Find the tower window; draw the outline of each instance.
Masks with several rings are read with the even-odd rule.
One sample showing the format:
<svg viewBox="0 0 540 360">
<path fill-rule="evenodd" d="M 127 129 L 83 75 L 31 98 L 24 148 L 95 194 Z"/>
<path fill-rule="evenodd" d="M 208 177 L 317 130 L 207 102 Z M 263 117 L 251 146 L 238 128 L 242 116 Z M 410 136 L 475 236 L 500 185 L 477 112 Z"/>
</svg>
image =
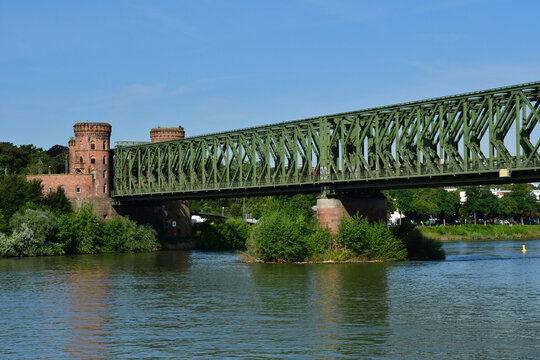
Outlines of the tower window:
<svg viewBox="0 0 540 360">
<path fill-rule="evenodd" d="M 90 144 L 91 150 L 95 150 L 95 143 L 93 142 L 91 142 L 91 146 Z"/>
<path fill-rule="evenodd" d="M 80 187 L 76 187 L 76 193 L 80 193 L 81 192 L 81 188 Z"/>
<path fill-rule="evenodd" d="M 103 160 L 103 164 L 106 164 L 106 158 L 104 155 Z"/>
<path fill-rule="evenodd" d="M 104 193 L 107 193 L 107 185 L 104 185 L 103 190 Z"/>
<path fill-rule="evenodd" d="M 106 142 L 103 142 L 103 150 L 106 150 Z"/>
<path fill-rule="evenodd" d="M 91 164 L 95 164 L 95 159 L 93 156 L 91 159 Z"/>
<path fill-rule="evenodd" d="M 105 180 L 106 176 L 106 171 L 103 171 L 103 177 Z"/>
<path fill-rule="evenodd" d="M 83 164 L 83 158 L 81 155 L 80 159 L 79 159 L 81 164 Z"/>
</svg>

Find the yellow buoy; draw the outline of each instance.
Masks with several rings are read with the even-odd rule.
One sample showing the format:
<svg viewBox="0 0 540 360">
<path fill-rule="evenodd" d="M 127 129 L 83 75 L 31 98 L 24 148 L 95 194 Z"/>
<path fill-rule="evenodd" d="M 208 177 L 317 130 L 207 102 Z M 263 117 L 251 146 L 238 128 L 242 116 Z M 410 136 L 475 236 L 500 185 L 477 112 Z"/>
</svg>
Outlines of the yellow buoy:
<svg viewBox="0 0 540 360">
<path fill-rule="evenodd" d="M 523 243 L 522 247 L 522 250 L 521 250 L 523 254 L 525 254 L 527 250 L 526 249 L 525 245 Z"/>
</svg>

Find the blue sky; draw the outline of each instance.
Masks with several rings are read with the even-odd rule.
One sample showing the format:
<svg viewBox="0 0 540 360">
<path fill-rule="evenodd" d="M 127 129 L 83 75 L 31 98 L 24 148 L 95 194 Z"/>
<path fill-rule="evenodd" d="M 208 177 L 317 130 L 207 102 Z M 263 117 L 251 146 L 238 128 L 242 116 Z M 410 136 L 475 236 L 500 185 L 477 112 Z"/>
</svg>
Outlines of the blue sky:
<svg viewBox="0 0 540 360">
<path fill-rule="evenodd" d="M 355 1 L 333 0 L 243 1 L 163 1 L 42 1 L 0 0 L 0 140 L 20 145 L 31 143 L 46 149 L 56 144 L 66 145 L 73 132 L 72 125 L 78 121 L 110 122 L 113 127 L 112 141 L 149 140 L 149 129 L 158 126 L 184 126 L 188 136 L 265 124 L 463 92 L 540 80 L 539 1 L 462 0 L 446 1 Z"/>
</svg>

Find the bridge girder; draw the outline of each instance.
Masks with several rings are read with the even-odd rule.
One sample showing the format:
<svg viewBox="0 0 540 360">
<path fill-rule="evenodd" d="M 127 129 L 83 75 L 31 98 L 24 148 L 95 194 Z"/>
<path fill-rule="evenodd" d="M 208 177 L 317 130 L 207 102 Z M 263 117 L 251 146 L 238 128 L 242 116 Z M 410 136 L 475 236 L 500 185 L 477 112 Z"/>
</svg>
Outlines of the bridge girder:
<svg viewBox="0 0 540 360">
<path fill-rule="evenodd" d="M 314 192 L 325 186 L 332 186 L 337 189 L 354 189 L 433 186 L 507 182 L 540 181 L 540 126 L 540 82 L 539 82 L 369 109 L 181 139 L 167 142 L 116 147 L 114 158 L 114 187 L 112 195 L 119 200 L 174 197 L 183 198 L 260 195 L 293 192 Z M 511 177 L 500 177 L 500 169 L 509 169 Z"/>
</svg>

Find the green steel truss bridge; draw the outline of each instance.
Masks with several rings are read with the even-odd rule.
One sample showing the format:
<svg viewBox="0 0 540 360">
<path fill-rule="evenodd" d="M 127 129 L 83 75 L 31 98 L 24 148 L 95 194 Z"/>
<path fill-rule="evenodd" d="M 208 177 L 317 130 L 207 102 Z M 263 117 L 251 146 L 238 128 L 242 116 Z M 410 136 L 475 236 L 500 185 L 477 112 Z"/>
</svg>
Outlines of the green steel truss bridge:
<svg viewBox="0 0 540 360">
<path fill-rule="evenodd" d="M 112 196 L 117 200 L 158 199 L 169 198 L 180 199 L 313 192 L 329 189 L 338 191 L 434 186 L 485 184 L 540 181 L 540 82 L 525 84 L 356 111 L 186 138 L 172 141 L 116 147 L 114 157 L 114 184 Z"/>
</svg>

